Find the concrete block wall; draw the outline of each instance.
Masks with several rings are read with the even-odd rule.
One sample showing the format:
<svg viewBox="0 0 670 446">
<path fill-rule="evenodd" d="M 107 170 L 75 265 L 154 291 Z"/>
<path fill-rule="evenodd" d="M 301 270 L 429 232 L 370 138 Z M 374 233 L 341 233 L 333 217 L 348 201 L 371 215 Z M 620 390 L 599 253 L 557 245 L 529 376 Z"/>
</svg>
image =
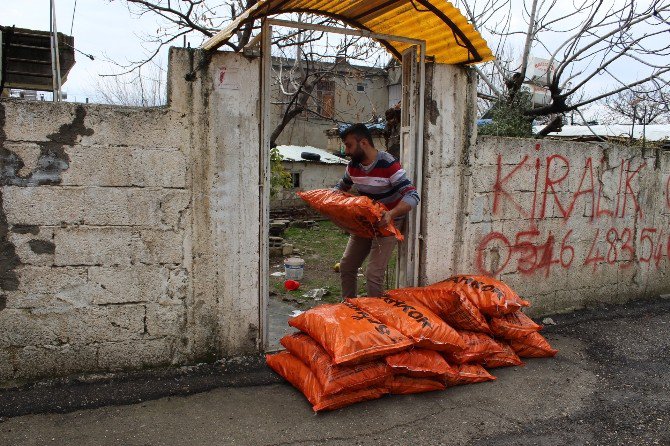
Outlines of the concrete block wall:
<svg viewBox="0 0 670 446">
<path fill-rule="evenodd" d="M 535 315 L 569 311 L 596 302 L 619 303 L 632 299 L 670 293 L 670 152 L 605 144 L 485 137 L 476 138 L 473 118 L 467 113 L 475 97 L 473 77 L 458 67 L 430 65 L 428 71 L 426 111 L 421 273 L 420 282 L 427 285 L 455 274 L 487 274 L 500 278 L 533 303 L 528 313 Z"/>
<path fill-rule="evenodd" d="M 333 118 L 339 122 L 367 122 L 374 117 L 383 117 L 385 111 L 388 107 L 388 81 L 386 76 L 372 75 L 366 78 L 358 69 L 354 69 L 347 77 L 334 76 L 335 87 L 333 107 L 334 113 Z M 277 140 L 277 144 L 308 145 L 328 150 L 329 142 L 325 132 L 335 127 L 335 123 L 330 119 L 323 119 L 315 114 L 309 113 L 305 116 L 299 116 L 290 122 Z M 271 124 L 274 128 L 282 119 L 287 96 L 283 95 L 279 89 L 278 84 L 274 82 L 271 92 L 271 101 L 276 105 L 271 108 Z M 363 83 L 367 86 L 363 92 L 357 90 L 357 83 Z M 316 112 L 316 103 L 310 108 Z"/>
<path fill-rule="evenodd" d="M 180 121 L 169 109 L 137 109 L 62 103 L 2 101 L 0 105 L 0 156 L 2 160 L 0 222 L 0 352 L 0 380 L 4 385 L 78 372 L 135 368 L 182 362 L 185 355 L 184 333 L 188 275 L 185 241 L 188 228 L 190 199 L 185 132 L 174 131 L 166 135 L 165 128 Z"/>
<path fill-rule="evenodd" d="M 631 299 L 669 293 L 670 286 L 670 152 L 658 149 L 645 151 L 638 147 L 560 141 L 481 137 L 472 149 L 466 171 L 468 187 L 465 191 L 464 224 L 459 265 L 462 270 L 492 275 L 501 278 L 535 304 L 529 312 L 538 314 L 579 308 L 594 302 L 619 303 Z"/>
<path fill-rule="evenodd" d="M 259 61 L 223 52 L 207 58 L 197 51 L 173 48 L 170 53 L 169 106 L 150 109 L 8 100 L 0 102 L 0 386 L 12 386 L 31 381 L 76 373 L 113 371 L 208 361 L 257 351 L 260 334 L 258 290 L 259 239 L 258 221 L 259 209 Z M 221 75 L 229 68 L 238 75 Z"/>
<path fill-rule="evenodd" d="M 193 50 L 171 49 L 168 107 L 147 109 L 0 100 L 0 387 L 63 375 L 194 363 L 258 352 L 261 345 L 260 270 L 260 61 L 227 52 L 207 56 Z M 476 137 L 474 122 L 476 78 L 466 68 L 433 64 L 428 67 L 423 173 L 420 284 L 435 282 L 456 273 L 489 273 L 501 278 L 534 303 L 532 314 L 569 310 L 596 301 L 612 302 L 670 292 L 670 154 L 604 145 Z"/>
<path fill-rule="evenodd" d="M 429 284 L 446 278 L 458 269 L 454 267 L 458 262 L 459 249 L 455 240 L 460 239 L 463 225 L 462 213 L 457 211 L 463 207 L 461 192 L 466 185 L 463 166 L 467 164 L 468 149 L 473 142 L 475 101 L 476 101 L 476 79 L 467 71 L 460 67 L 437 64 L 428 64 L 426 68 L 426 86 L 424 132 L 423 189 L 421 193 L 421 205 L 422 219 L 420 245 L 420 271 L 419 284 Z"/>
</svg>

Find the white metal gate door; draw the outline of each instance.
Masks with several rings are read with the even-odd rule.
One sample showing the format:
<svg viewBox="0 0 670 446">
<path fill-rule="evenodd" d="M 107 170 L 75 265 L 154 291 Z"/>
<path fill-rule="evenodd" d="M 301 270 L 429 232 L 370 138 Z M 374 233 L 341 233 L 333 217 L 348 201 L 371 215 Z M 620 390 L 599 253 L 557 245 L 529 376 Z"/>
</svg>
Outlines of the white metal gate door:
<svg viewBox="0 0 670 446">
<path fill-rule="evenodd" d="M 408 176 L 420 192 L 421 191 L 423 154 L 423 95 L 425 87 L 425 76 L 424 55 L 418 44 L 405 50 L 402 55 L 402 87 L 401 110 L 400 145 L 400 161 Z M 418 270 L 419 266 L 421 214 L 420 205 L 406 217 L 405 230 L 405 241 L 399 245 L 397 266 L 396 270 L 397 286 L 401 287 L 416 286 L 418 279 Z"/>
</svg>

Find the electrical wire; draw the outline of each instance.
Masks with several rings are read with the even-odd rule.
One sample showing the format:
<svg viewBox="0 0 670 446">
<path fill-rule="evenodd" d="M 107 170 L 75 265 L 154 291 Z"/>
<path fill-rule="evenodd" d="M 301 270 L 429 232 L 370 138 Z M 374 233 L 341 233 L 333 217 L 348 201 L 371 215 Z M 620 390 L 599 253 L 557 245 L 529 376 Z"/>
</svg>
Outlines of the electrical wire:
<svg viewBox="0 0 670 446">
<path fill-rule="evenodd" d="M 89 54 L 86 53 L 78 49 L 71 45 L 70 45 L 66 42 L 60 42 L 60 43 L 69 47 L 87 57 L 91 60 L 95 60 L 95 58 L 93 55 Z"/>
<path fill-rule="evenodd" d="M 91 60 L 95 60 L 94 56 L 86 53 L 65 42 L 61 43 L 69 47 L 90 59 Z M 77 0 L 75 0 L 73 8 L 71 23 L 70 36 L 72 36 L 73 31 L 73 27 L 76 11 L 77 4 Z"/>
<path fill-rule="evenodd" d="M 73 26 L 75 15 L 77 3 L 77 0 L 75 0 L 72 17 L 71 24 L 70 36 L 72 36 L 73 28 Z"/>
</svg>

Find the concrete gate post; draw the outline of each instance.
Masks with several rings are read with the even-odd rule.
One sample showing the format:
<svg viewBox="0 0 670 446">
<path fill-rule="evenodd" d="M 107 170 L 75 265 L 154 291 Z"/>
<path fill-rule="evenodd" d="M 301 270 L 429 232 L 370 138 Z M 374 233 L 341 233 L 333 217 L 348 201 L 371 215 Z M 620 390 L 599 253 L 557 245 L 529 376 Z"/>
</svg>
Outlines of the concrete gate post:
<svg viewBox="0 0 670 446">
<path fill-rule="evenodd" d="M 250 59 L 236 53 L 217 52 L 208 61 L 201 51 L 173 48 L 170 53 L 171 63 L 170 95 L 172 108 L 190 116 L 190 153 L 189 174 L 192 190 L 191 217 L 192 275 L 186 339 L 194 359 L 211 359 L 257 353 L 259 343 L 259 155 L 260 133 L 260 58 Z"/>
<path fill-rule="evenodd" d="M 424 185 L 422 197 L 422 240 L 419 284 L 423 285 L 442 280 L 457 272 L 458 265 L 460 260 L 466 203 L 469 172 L 469 154 L 476 137 L 476 75 L 466 67 L 438 64 L 426 64 L 426 77 L 424 139 Z"/>
</svg>

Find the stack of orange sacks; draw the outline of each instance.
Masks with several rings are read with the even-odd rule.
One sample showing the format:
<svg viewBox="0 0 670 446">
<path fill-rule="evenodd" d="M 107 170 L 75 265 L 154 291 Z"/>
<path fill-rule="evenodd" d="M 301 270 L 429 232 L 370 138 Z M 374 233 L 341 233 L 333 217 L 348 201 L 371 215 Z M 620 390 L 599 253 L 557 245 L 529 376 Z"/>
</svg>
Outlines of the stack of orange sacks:
<svg viewBox="0 0 670 446">
<path fill-rule="evenodd" d="M 350 298 L 343 303 L 318 306 L 289 320 L 289 324 L 301 332 L 286 336 L 279 341 L 287 350 L 266 356 L 267 364 L 305 395 L 316 412 L 340 408 L 356 402 L 378 398 L 386 394 L 407 394 L 446 389 L 451 386 L 496 380 L 486 369 L 523 365 L 521 358 L 551 357 L 557 353 L 538 331 L 542 328 L 520 310 L 530 304 L 522 299 L 504 283 L 487 276 L 459 275 L 427 287 L 407 288 L 388 291 L 385 296 Z"/>
</svg>

